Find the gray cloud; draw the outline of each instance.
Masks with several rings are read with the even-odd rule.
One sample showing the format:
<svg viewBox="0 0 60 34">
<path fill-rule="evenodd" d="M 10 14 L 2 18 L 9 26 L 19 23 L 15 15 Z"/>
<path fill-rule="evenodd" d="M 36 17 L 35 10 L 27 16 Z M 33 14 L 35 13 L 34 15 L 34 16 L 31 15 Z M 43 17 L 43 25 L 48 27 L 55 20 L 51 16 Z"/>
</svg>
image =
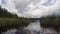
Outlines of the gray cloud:
<svg viewBox="0 0 60 34">
<path fill-rule="evenodd" d="M 41 0 L 16 0 L 18 1 L 15 0 L 14 1 L 16 8 L 16 9 L 20 10 L 17 12 L 23 13 L 25 9 L 26 10 L 28 9 L 26 9 L 29 4 L 33 2 L 35 4 L 39 2 Z"/>
<path fill-rule="evenodd" d="M 19 17 L 25 17 L 36 18 L 40 18 L 41 16 L 45 16 L 53 14 L 54 11 L 56 14 L 59 14 L 60 12 L 59 8 L 60 9 L 59 5 L 60 6 L 59 2 L 60 4 L 60 0 L 58 0 L 55 2 L 54 3 L 54 4 L 46 6 L 41 4 L 45 3 L 46 2 L 44 1 L 49 2 L 45 0 L 8 0 L 7 3 L 7 5 L 2 5 L 2 6 L 7 8 L 7 10 L 11 10 L 9 11 L 13 13 L 16 12 L 17 13 Z M 54 1 L 50 2 L 53 3 L 53 2 Z M 49 3 L 48 2 L 48 4 L 49 4 Z"/>
</svg>

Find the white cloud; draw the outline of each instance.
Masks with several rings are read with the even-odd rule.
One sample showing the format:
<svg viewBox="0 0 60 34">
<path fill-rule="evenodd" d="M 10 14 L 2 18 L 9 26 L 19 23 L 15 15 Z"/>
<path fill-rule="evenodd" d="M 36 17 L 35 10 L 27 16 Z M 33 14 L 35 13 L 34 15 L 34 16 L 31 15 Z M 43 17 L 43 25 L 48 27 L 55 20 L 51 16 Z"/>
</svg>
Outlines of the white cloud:
<svg viewBox="0 0 60 34">
<path fill-rule="evenodd" d="M 13 13 L 17 13 L 17 9 L 15 7 L 15 3 L 14 5 L 13 0 L 2 0 L 7 3 L 5 4 L 6 3 L 3 4 L 1 0 L 1 4 L 2 8 L 6 8 L 9 12 Z"/>
<path fill-rule="evenodd" d="M 2 1 L 3 0 L 0 0 L 0 6 Z"/>
<path fill-rule="evenodd" d="M 45 2 L 48 2 L 48 0 L 7 0 L 7 5 L 4 5 L 1 3 L 1 0 L 0 0 L 0 4 L 2 4 L 2 7 L 4 7 L 9 10 L 9 11 L 13 13 L 16 12 L 18 14 L 18 16 L 23 17 L 24 16 L 24 17 L 30 17 L 33 18 L 34 16 L 35 18 L 40 18 L 41 16 L 46 16 L 52 14 L 53 12 L 57 12 L 58 13 L 58 11 L 60 8 L 59 6 L 60 6 L 59 2 L 60 3 L 60 0 L 56 0 L 56 2 L 54 2 L 54 0 L 52 2 L 48 3 L 53 5 L 48 5 L 49 6 L 41 5 L 44 4 Z M 53 2 L 54 2 L 54 3 Z M 52 3 L 53 3 L 53 4 Z"/>
<path fill-rule="evenodd" d="M 30 4 L 28 8 L 27 6 L 28 9 L 30 7 L 30 11 L 29 9 L 28 12 L 25 12 L 26 15 L 29 14 L 28 17 L 32 16 L 31 17 L 33 16 L 34 17 L 36 18 L 37 16 L 38 18 L 42 16 L 45 16 L 53 14 L 53 12 L 58 13 L 58 11 L 55 11 L 59 9 L 60 9 L 59 5 L 60 6 L 59 2 L 60 4 L 60 0 L 57 0 L 53 5 L 47 6 L 42 5 L 43 1 L 41 4 L 41 0 L 39 4 L 38 2 L 38 4 L 34 6 L 33 3 L 31 6 Z M 33 8 L 37 8 L 35 7 L 39 7 L 39 9 L 33 10 Z M 60 11 L 59 10 L 59 12 L 60 12 Z"/>
</svg>

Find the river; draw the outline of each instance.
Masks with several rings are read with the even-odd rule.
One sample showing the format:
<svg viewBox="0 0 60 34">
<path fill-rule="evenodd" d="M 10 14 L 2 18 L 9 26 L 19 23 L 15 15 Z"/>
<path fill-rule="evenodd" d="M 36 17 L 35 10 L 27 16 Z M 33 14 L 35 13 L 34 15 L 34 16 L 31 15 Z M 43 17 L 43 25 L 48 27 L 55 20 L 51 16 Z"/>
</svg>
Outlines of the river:
<svg viewBox="0 0 60 34">
<path fill-rule="evenodd" d="M 40 22 L 39 20 L 34 21 L 36 22 L 31 22 L 28 26 L 24 28 L 14 29 L 7 30 L 7 32 L 3 32 L 0 34 L 57 34 L 57 32 L 52 28 L 43 28 L 41 27 Z"/>
</svg>

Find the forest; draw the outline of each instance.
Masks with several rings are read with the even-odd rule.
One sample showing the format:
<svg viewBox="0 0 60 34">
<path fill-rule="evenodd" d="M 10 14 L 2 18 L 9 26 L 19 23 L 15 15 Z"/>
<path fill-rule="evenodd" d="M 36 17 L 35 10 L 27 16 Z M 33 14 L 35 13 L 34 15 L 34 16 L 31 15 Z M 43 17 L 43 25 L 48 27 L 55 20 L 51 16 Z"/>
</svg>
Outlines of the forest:
<svg viewBox="0 0 60 34">
<path fill-rule="evenodd" d="M 15 14 L 8 12 L 8 10 L 4 8 L 1 8 L 1 5 L 0 8 L 0 33 L 6 31 L 7 31 L 7 29 L 13 28 L 17 28 L 26 26 L 32 21 L 30 19 L 22 17 L 18 17 L 17 14 Z"/>
</svg>

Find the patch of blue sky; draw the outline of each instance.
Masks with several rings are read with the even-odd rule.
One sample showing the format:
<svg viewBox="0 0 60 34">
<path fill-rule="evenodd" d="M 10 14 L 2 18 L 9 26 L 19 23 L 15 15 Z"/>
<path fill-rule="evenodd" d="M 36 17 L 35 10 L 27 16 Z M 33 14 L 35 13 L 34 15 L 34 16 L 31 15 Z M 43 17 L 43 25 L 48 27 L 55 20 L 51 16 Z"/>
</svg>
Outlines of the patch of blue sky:
<svg viewBox="0 0 60 34">
<path fill-rule="evenodd" d="M 56 0 L 48 0 L 48 1 L 42 4 L 42 5 L 47 6 L 53 5 L 54 4 Z M 53 1 L 53 2 L 52 3 L 52 1 Z"/>
<path fill-rule="evenodd" d="M 2 0 L 2 4 L 6 5 L 7 4 L 7 0 Z"/>
</svg>

